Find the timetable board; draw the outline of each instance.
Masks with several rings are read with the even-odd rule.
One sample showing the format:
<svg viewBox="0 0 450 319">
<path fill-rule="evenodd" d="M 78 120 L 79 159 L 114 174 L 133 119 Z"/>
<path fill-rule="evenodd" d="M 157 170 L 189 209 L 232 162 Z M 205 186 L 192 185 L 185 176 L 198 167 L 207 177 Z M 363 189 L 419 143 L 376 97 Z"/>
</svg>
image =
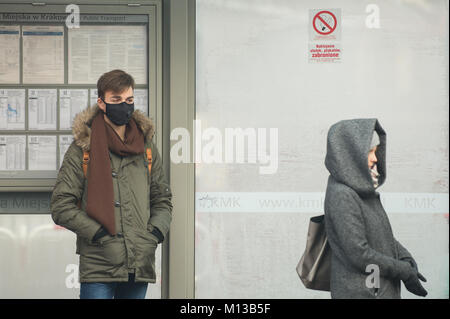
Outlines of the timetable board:
<svg viewBox="0 0 450 319">
<path fill-rule="evenodd" d="M 103 5 L 87 6 L 80 5 L 79 28 L 68 27 L 66 20 L 69 15 L 65 10 L 66 5 L 54 5 L 41 8 L 24 5 L 8 6 L 0 3 L 0 66 L 0 191 L 51 191 L 64 157 L 65 152 L 73 141 L 71 130 L 75 116 L 89 106 L 95 105 L 97 100 L 96 82 L 103 73 L 116 69 L 121 69 L 132 75 L 135 80 L 135 108 L 153 119 L 156 115 L 157 94 L 152 94 L 156 89 L 158 62 L 157 56 L 160 27 L 157 26 L 155 6 L 150 5 L 136 8 Z"/>
</svg>

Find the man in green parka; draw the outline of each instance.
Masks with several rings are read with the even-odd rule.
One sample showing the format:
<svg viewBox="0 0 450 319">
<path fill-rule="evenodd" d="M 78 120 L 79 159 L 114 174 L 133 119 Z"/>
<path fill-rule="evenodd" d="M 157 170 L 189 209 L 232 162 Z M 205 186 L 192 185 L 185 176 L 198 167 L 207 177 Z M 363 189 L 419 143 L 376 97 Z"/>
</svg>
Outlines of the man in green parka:
<svg viewBox="0 0 450 319">
<path fill-rule="evenodd" d="M 77 234 L 76 252 L 79 256 L 80 299 L 101 298 L 145 298 L 148 283 L 156 283 L 155 262 L 155 253 L 158 244 L 163 241 L 168 232 L 172 216 L 171 190 L 164 176 L 160 154 L 153 142 L 154 126 L 149 118 L 143 113 L 134 109 L 134 79 L 122 70 L 113 70 L 102 75 L 97 83 L 98 95 L 97 104 L 82 111 L 74 119 L 72 130 L 74 138 L 64 157 L 51 198 L 51 209 L 53 221 Z"/>
</svg>

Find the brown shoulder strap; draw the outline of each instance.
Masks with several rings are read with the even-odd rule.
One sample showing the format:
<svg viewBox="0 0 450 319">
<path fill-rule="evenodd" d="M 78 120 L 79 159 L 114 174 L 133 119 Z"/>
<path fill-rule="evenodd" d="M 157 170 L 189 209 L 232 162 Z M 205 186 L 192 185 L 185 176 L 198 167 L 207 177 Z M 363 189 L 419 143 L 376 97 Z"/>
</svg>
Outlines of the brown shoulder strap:
<svg viewBox="0 0 450 319">
<path fill-rule="evenodd" d="M 83 170 L 85 178 L 87 177 L 87 173 L 89 158 L 89 153 L 88 151 L 84 151 L 83 154 Z"/>
<path fill-rule="evenodd" d="M 83 170 L 85 178 L 87 178 L 87 173 L 89 158 L 89 152 L 87 151 L 83 151 L 83 164 L 82 162 Z M 77 203 L 77 207 L 81 209 L 81 201 L 80 199 Z"/>
<path fill-rule="evenodd" d="M 147 155 L 148 165 L 149 175 L 151 174 L 152 162 L 152 152 L 150 147 L 149 146 L 146 150 Z"/>
<path fill-rule="evenodd" d="M 84 176 L 87 177 L 87 172 L 89 160 L 89 153 L 88 151 L 84 151 L 83 154 L 83 168 Z M 146 151 L 147 155 L 148 165 L 149 174 L 151 174 L 152 162 L 152 153 L 151 148 L 147 148 Z"/>
</svg>

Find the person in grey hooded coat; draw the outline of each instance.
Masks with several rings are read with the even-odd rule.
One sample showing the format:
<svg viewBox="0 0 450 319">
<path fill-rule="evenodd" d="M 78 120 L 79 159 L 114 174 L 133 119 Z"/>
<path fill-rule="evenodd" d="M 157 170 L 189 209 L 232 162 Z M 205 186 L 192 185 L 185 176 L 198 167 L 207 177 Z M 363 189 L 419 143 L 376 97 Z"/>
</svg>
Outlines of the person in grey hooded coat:
<svg viewBox="0 0 450 319">
<path fill-rule="evenodd" d="M 388 217 L 380 201 L 380 195 L 376 190 L 386 180 L 386 134 L 377 119 L 355 119 L 341 121 L 333 125 L 328 132 L 327 149 L 325 165 L 330 173 L 326 193 L 324 206 L 325 214 L 325 227 L 332 254 L 331 259 L 330 290 L 332 298 L 365 298 L 401 298 L 400 289 L 400 281 L 404 282 L 406 288 L 413 293 L 422 296 L 428 294 L 419 281 L 427 281 L 418 271 L 417 264 L 409 252 L 394 237 Z"/>
</svg>

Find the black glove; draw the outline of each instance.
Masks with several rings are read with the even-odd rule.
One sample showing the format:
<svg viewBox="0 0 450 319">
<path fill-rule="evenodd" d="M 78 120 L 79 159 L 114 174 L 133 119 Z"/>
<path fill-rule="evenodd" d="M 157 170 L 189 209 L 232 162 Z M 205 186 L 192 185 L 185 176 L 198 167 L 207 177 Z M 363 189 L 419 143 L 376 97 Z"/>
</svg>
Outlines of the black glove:
<svg viewBox="0 0 450 319">
<path fill-rule="evenodd" d="M 406 289 L 412 293 L 419 296 L 425 297 L 427 294 L 427 292 L 420 282 L 419 279 L 425 282 L 426 282 L 426 279 L 421 274 L 417 272 L 417 273 L 408 277 L 404 282 Z"/>
<path fill-rule="evenodd" d="M 164 235 L 162 233 L 157 227 L 153 226 L 153 228 L 151 232 L 154 236 L 158 238 L 158 243 L 161 243 L 164 239 Z"/>
<path fill-rule="evenodd" d="M 417 273 L 418 278 L 422 281 L 425 282 L 427 282 L 426 278 L 419 272 L 417 263 L 415 261 L 412 257 L 406 257 L 401 260 L 406 261 L 411 265 L 411 266 Z"/>
<path fill-rule="evenodd" d="M 102 226 L 95 234 L 92 240 L 94 242 L 95 242 L 101 238 L 109 234 L 107 230 Z"/>
<path fill-rule="evenodd" d="M 419 279 L 424 282 L 427 282 L 427 280 L 422 274 L 418 272 L 418 274 L 417 274 Z"/>
</svg>

